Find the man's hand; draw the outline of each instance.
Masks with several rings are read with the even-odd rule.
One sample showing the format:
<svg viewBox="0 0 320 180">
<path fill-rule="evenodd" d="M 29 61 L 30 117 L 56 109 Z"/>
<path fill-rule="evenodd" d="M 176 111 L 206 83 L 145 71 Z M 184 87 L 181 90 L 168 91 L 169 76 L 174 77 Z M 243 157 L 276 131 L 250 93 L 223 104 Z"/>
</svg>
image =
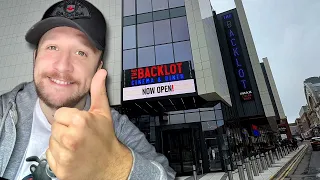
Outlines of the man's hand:
<svg viewBox="0 0 320 180">
<path fill-rule="evenodd" d="M 52 134 L 49 143 L 49 147 L 46 153 L 48 162 L 51 169 L 60 180 L 85 180 L 92 179 L 96 180 L 117 179 L 127 179 L 131 169 L 133 160 L 130 150 L 119 142 L 114 131 L 112 117 L 105 86 L 105 82 L 107 71 L 102 69 L 97 72 L 92 80 L 91 87 L 91 106 L 89 111 L 82 111 L 72 108 L 61 108 L 57 110 L 54 116 L 55 121 L 52 125 Z"/>
</svg>

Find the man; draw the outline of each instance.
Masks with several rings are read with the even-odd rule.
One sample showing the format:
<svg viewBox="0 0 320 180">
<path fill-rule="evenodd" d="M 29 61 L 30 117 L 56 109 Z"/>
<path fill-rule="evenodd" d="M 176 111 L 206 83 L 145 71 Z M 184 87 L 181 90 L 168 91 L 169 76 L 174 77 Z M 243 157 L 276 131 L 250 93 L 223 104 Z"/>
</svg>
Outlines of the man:
<svg viewBox="0 0 320 180">
<path fill-rule="evenodd" d="M 88 1 L 60 1 L 50 7 L 45 13 L 41 21 L 35 24 L 26 34 L 26 40 L 37 47 L 34 53 L 34 82 L 21 84 L 6 94 L 0 96 L 0 177 L 19 180 L 31 179 L 38 180 L 54 179 L 67 180 L 95 180 L 136 179 L 143 180 L 166 179 L 174 179 L 175 173 L 169 166 L 166 158 L 162 155 L 156 153 L 154 147 L 148 143 L 144 135 L 130 121 L 127 117 L 110 108 L 105 86 L 107 72 L 102 69 L 102 61 L 103 53 L 107 50 L 105 46 L 106 30 L 106 22 L 101 12 Z"/>
</svg>

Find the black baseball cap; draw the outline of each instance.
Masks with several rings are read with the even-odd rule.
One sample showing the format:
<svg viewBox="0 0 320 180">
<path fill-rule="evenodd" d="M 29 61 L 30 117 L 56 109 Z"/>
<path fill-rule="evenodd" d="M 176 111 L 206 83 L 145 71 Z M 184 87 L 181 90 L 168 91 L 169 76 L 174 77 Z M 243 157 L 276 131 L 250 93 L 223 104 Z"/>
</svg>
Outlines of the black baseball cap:
<svg viewBox="0 0 320 180">
<path fill-rule="evenodd" d="M 63 27 L 61 26 L 71 27 L 79 30 L 83 32 L 88 38 L 91 43 L 98 49 L 104 51 L 106 42 L 105 44 L 107 30 L 106 23 L 105 19 L 103 15 L 95 6 L 88 2 L 84 0 L 63 0 L 52 5 L 44 14 L 41 20 L 29 29 L 25 37 L 27 42 L 28 42 L 37 46 L 41 38 L 47 31 L 56 27 Z"/>
</svg>

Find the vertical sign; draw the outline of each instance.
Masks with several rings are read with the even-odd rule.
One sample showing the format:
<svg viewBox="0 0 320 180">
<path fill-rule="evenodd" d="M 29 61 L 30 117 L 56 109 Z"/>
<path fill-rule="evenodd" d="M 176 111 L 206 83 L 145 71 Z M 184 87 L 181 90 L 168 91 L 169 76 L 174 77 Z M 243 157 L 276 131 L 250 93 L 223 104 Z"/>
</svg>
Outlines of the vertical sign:
<svg viewBox="0 0 320 180">
<path fill-rule="evenodd" d="M 239 37 L 237 29 L 235 24 L 235 20 L 232 13 L 229 14 L 225 15 L 224 14 L 223 19 L 224 29 L 228 43 L 229 51 L 232 58 L 232 61 L 234 72 L 236 76 L 240 96 L 243 101 L 253 100 L 253 95 L 251 85 L 248 76 L 247 70 L 245 66 L 243 53 L 242 52 L 242 48 L 240 45 Z"/>
</svg>

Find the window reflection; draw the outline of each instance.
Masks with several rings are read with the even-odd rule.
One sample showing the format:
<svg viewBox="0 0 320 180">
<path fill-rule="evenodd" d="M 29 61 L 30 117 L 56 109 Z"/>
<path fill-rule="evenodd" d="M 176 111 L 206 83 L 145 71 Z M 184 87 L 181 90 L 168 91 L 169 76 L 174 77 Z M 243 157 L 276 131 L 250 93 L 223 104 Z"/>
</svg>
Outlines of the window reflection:
<svg viewBox="0 0 320 180">
<path fill-rule="evenodd" d="M 200 122 L 200 116 L 199 112 L 195 112 L 191 113 L 186 113 L 185 116 L 186 123 L 195 122 Z"/>
<path fill-rule="evenodd" d="M 170 20 L 161 20 L 163 21 L 158 21 L 154 22 L 154 28 L 155 42 L 156 46 L 158 44 L 162 44 L 172 42 L 171 35 Z"/>
<path fill-rule="evenodd" d="M 124 16 L 128 16 L 136 14 L 135 13 L 135 8 L 136 10 L 135 5 L 135 0 L 124 0 L 123 3 L 123 10 Z"/>
<path fill-rule="evenodd" d="M 202 111 L 204 112 L 200 112 L 201 120 L 202 121 L 206 121 L 215 120 L 214 111 Z"/>
<path fill-rule="evenodd" d="M 133 49 L 129 50 L 123 51 L 123 70 L 136 68 L 136 49 Z"/>
<path fill-rule="evenodd" d="M 131 49 L 136 47 L 136 26 L 134 25 L 130 26 L 123 27 L 123 49 Z"/>
<path fill-rule="evenodd" d="M 171 8 L 183 6 L 185 5 L 184 2 L 184 0 L 169 0 L 169 8 Z"/>
<path fill-rule="evenodd" d="M 217 110 L 215 111 L 216 119 L 223 119 L 223 117 L 222 110 Z"/>
<path fill-rule="evenodd" d="M 168 0 L 152 0 L 153 11 L 156 11 L 166 9 L 168 8 Z"/>
<path fill-rule="evenodd" d="M 201 122 L 203 132 L 204 131 L 211 131 L 216 129 L 217 127 L 216 121 L 209 121 L 205 122 Z"/>
<path fill-rule="evenodd" d="M 142 47 L 147 46 L 154 45 L 153 27 L 153 26 L 152 22 L 150 23 L 146 23 L 137 25 L 137 29 L 138 43 L 138 47 Z"/>
<path fill-rule="evenodd" d="M 171 19 L 172 31 L 173 40 L 174 42 L 179 41 L 189 40 L 189 34 L 187 21 L 186 17 L 181 17 L 177 18 Z"/>
<path fill-rule="evenodd" d="M 178 124 L 185 123 L 184 118 L 184 114 L 173 114 L 175 115 L 170 115 L 170 124 Z"/>
<path fill-rule="evenodd" d="M 152 47 L 139 48 L 138 51 L 138 67 L 145 67 L 155 65 L 155 59 L 154 46 L 150 46 Z"/>
<path fill-rule="evenodd" d="M 137 14 L 145 13 L 147 12 L 151 12 L 152 10 L 151 0 L 137 0 Z"/>
<path fill-rule="evenodd" d="M 172 44 L 164 44 L 166 45 L 161 45 L 155 46 L 156 56 L 156 63 L 157 65 L 173 63 L 174 61 L 173 55 L 173 51 Z"/>
<path fill-rule="evenodd" d="M 192 53 L 190 41 L 184 41 L 182 42 L 175 43 L 173 44 L 174 50 L 175 62 L 191 61 L 192 59 Z"/>
</svg>

